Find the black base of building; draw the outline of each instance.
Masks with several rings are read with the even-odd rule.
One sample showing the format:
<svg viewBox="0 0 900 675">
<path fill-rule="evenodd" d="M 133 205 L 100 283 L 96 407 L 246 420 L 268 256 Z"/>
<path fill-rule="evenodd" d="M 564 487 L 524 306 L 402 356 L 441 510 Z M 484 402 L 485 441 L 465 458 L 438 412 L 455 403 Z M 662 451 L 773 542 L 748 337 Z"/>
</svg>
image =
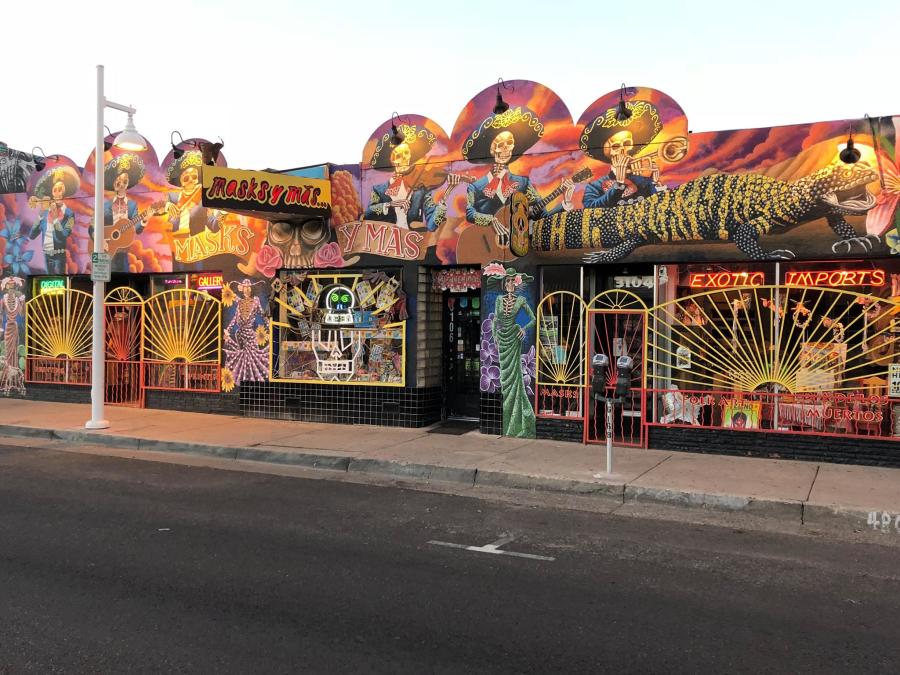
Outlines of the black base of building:
<svg viewBox="0 0 900 675">
<path fill-rule="evenodd" d="M 240 389 L 240 413 L 248 417 L 345 424 L 365 424 L 414 428 L 426 427 L 441 420 L 442 387 L 416 388 L 264 382 L 244 382 Z"/>
<path fill-rule="evenodd" d="M 75 403 L 91 403 L 91 386 L 79 386 L 55 384 L 35 383 L 28 383 L 26 386 L 26 399 L 52 402 Z"/>
<path fill-rule="evenodd" d="M 222 393 L 191 392 L 172 390 L 146 390 L 145 395 L 145 407 L 152 409 L 177 410 L 187 412 L 198 412 L 237 416 L 241 415 L 238 392 Z"/>
<path fill-rule="evenodd" d="M 583 441 L 584 429 L 584 422 L 580 420 L 552 419 L 546 419 L 538 418 L 536 421 L 536 438 L 543 440 L 554 440 L 580 443 Z"/>
<path fill-rule="evenodd" d="M 492 393 L 486 393 L 482 392 L 480 395 L 480 420 L 479 431 L 483 434 L 494 435 L 498 436 L 502 434 L 502 398 L 500 392 Z"/>
<path fill-rule="evenodd" d="M 894 467 L 900 467 L 900 442 L 879 438 L 861 438 L 756 432 L 745 432 L 722 429 L 697 429 L 649 427 L 649 447 L 653 449 L 715 454 L 815 461 L 834 463 Z"/>
</svg>

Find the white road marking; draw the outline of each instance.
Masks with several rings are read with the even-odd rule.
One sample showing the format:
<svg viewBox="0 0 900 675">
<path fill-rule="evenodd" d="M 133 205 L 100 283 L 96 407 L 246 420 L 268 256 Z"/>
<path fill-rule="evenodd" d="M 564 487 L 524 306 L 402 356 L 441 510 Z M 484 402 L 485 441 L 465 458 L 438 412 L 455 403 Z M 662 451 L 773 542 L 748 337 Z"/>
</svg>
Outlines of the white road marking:
<svg viewBox="0 0 900 675">
<path fill-rule="evenodd" d="M 505 535 L 499 539 L 489 544 L 482 546 L 473 546 L 433 540 L 429 541 L 429 544 L 477 552 L 518 557 L 537 560 L 554 561 L 554 557 L 510 551 L 500 550 L 499 547 L 508 543 L 514 540 L 514 536 Z"/>
</svg>

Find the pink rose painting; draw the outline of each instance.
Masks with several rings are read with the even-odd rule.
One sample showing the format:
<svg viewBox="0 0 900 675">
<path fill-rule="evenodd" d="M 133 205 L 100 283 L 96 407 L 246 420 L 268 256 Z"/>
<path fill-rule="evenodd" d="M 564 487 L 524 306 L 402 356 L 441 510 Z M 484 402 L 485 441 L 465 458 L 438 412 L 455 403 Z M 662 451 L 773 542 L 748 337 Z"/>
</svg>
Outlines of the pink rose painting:
<svg viewBox="0 0 900 675">
<path fill-rule="evenodd" d="M 276 248 L 268 244 L 264 244 L 260 249 L 258 253 L 256 262 L 257 270 L 263 275 L 268 278 L 272 278 L 282 265 L 282 259 L 281 252 Z"/>
<path fill-rule="evenodd" d="M 332 267 L 339 268 L 344 266 L 345 262 L 342 256 L 339 244 L 336 242 L 330 242 L 318 248 L 315 253 L 314 260 L 314 267 L 319 268 Z"/>
</svg>

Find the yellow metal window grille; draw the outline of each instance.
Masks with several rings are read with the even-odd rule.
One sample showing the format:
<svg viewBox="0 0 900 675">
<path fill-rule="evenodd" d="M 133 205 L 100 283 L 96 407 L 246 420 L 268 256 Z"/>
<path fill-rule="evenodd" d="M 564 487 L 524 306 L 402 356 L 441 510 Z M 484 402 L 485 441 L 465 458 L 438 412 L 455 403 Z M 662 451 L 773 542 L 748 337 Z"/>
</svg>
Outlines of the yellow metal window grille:
<svg viewBox="0 0 900 675">
<path fill-rule="evenodd" d="M 146 388 L 206 391 L 220 391 L 219 367 L 221 362 L 221 302 L 205 292 L 186 289 L 175 289 L 152 296 L 144 302 L 143 319 L 143 356 L 147 373 L 145 384 Z"/>
<path fill-rule="evenodd" d="M 92 341 L 92 296 L 84 292 L 71 289 L 61 289 L 60 292 L 39 295 L 29 300 L 26 306 L 26 380 L 30 382 L 74 384 L 90 384 L 90 356 Z"/>
<path fill-rule="evenodd" d="M 657 374 L 684 390 L 712 390 L 750 392 L 762 390 L 789 392 L 859 390 L 861 379 L 874 376 L 886 378 L 898 336 L 897 320 L 900 306 L 889 300 L 838 289 L 785 286 L 766 286 L 717 290 L 684 297 L 652 308 L 657 322 L 650 322 L 652 337 L 651 362 Z"/>
<path fill-rule="evenodd" d="M 580 296 L 568 291 L 558 291 L 544 297 L 538 305 L 536 396 L 538 415 L 543 416 L 582 417 L 582 396 L 585 379 L 585 352 L 584 347 L 585 305 Z"/>
</svg>

